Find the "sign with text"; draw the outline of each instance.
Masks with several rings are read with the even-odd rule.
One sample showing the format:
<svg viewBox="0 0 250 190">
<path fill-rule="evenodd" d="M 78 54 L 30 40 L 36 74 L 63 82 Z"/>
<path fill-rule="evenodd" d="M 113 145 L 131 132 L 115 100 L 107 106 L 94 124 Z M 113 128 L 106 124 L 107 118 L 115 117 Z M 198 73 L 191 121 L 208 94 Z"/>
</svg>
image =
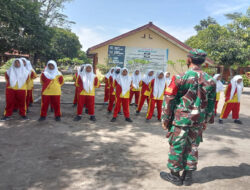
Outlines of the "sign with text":
<svg viewBox="0 0 250 190">
<path fill-rule="evenodd" d="M 108 61 L 109 59 L 108 63 L 113 64 L 114 64 L 120 67 L 124 67 L 125 50 L 125 46 L 119 46 L 109 45 L 108 50 Z"/>
</svg>

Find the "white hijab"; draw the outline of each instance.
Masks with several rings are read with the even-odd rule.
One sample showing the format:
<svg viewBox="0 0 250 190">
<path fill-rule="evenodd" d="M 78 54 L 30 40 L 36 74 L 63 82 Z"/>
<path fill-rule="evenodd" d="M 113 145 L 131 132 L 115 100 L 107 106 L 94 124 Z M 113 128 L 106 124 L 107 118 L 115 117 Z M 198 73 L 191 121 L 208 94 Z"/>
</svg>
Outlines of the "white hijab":
<svg viewBox="0 0 250 190">
<path fill-rule="evenodd" d="M 165 75 L 164 74 L 164 72 L 160 71 L 158 72 L 157 73 L 155 77 L 154 86 L 153 95 L 155 96 L 153 97 L 160 98 L 164 92 L 165 87 L 166 83 L 166 80 L 164 75 L 162 79 L 160 79 L 157 77 L 161 74 Z"/>
<path fill-rule="evenodd" d="M 79 76 L 81 72 L 81 70 L 84 71 L 84 69 L 85 65 L 81 65 L 77 70 L 77 76 Z"/>
<path fill-rule="evenodd" d="M 171 78 L 170 77 L 166 77 L 167 74 L 170 74 L 170 72 L 165 72 L 164 75 L 166 82 L 167 86 L 169 86 L 171 82 Z"/>
<path fill-rule="evenodd" d="M 232 89 L 231 87 L 230 99 L 232 99 L 234 95 L 236 88 L 237 88 L 238 101 L 240 101 L 240 97 L 242 93 L 244 87 L 243 82 L 243 81 L 239 84 L 236 82 L 240 79 L 242 79 L 242 76 L 238 75 L 236 75 L 236 77 L 235 75 L 231 81 Z"/>
<path fill-rule="evenodd" d="M 110 76 L 114 73 L 114 69 L 115 69 L 113 66 L 105 76 L 105 78 L 109 79 Z M 113 69 L 113 73 L 111 72 Z"/>
<path fill-rule="evenodd" d="M 80 71 L 80 76 L 82 80 L 83 84 L 83 87 L 85 91 L 89 93 L 90 92 L 92 92 L 94 84 L 94 80 L 96 75 L 93 72 L 93 68 L 91 64 L 86 64 L 83 71 L 81 73 Z M 87 67 L 91 67 L 92 71 L 90 72 L 88 72 L 86 71 Z"/>
<path fill-rule="evenodd" d="M 132 76 L 132 84 L 135 89 L 138 89 L 139 87 L 139 86 L 141 79 L 141 75 L 139 70 L 137 70 L 139 69 L 135 70 Z M 139 74 L 137 75 L 136 76 L 136 71 L 139 71 Z"/>
<path fill-rule="evenodd" d="M 33 67 L 32 66 L 30 61 L 25 58 L 21 58 L 22 60 L 26 62 L 26 64 L 25 68 L 28 70 L 29 74 L 30 75 L 32 71 L 34 71 Z"/>
<path fill-rule="evenodd" d="M 112 75 L 113 80 L 116 80 L 117 76 L 118 78 L 121 72 L 121 68 L 117 66 L 117 68 L 116 66 Z M 119 70 L 120 68 L 120 73 L 118 74 L 116 74 L 116 71 Z"/>
<path fill-rule="evenodd" d="M 212 77 L 216 80 L 216 93 L 220 92 L 224 90 L 223 83 L 219 80 L 217 80 L 219 76 L 222 76 L 220 74 L 216 74 Z"/>
<path fill-rule="evenodd" d="M 13 87 L 17 84 L 18 84 L 18 88 L 21 88 L 26 82 L 28 78 L 29 73 L 28 72 L 26 68 L 25 69 L 24 64 L 22 60 L 20 59 L 16 59 L 12 62 L 12 66 L 7 70 L 7 75 L 9 76 L 10 86 Z M 16 60 L 18 60 L 20 64 L 20 67 L 18 68 L 17 69 L 14 65 Z"/>
<path fill-rule="evenodd" d="M 122 90 L 122 94 L 123 96 L 130 90 L 130 86 L 132 81 L 131 77 L 128 75 L 130 74 L 128 74 L 125 76 L 122 75 L 122 73 L 125 69 L 128 73 L 128 70 L 127 68 L 123 68 L 123 70 L 122 68 L 120 74 L 116 79 L 117 83 L 121 86 Z"/>
<path fill-rule="evenodd" d="M 43 72 L 46 77 L 51 80 L 55 78 L 56 76 L 61 75 L 62 75 L 60 71 L 58 71 L 57 63 L 53 60 L 49 60 L 51 61 L 48 61 L 45 69 L 44 72 Z M 54 69 L 52 70 L 50 70 L 48 66 L 50 64 L 54 65 Z"/>
<path fill-rule="evenodd" d="M 142 81 L 148 85 L 154 78 L 154 74 L 151 76 L 147 75 L 152 71 L 154 70 L 148 70 L 146 74 L 144 76 L 142 80 Z"/>
</svg>

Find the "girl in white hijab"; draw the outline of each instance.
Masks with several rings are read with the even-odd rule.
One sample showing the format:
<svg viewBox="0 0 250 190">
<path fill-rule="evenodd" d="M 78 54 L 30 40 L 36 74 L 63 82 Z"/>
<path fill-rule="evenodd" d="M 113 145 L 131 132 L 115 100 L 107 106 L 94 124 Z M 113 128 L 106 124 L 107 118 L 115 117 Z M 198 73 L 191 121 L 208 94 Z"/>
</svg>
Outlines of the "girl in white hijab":
<svg viewBox="0 0 250 190">
<path fill-rule="evenodd" d="M 133 122 L 132 121 L 130 118 L 129 107 L 129 103 L 130 91 L 132 80 L 128 73 L 128 69 L 126 68 L 122 68 L 121 71 L 120 75 L 116 77 L 115 83 L 114 85 L 116 92 L 116 103 L 113 115 L 111 122 L 115 122 L 118 114 L 121 109 L 121 103 L 122 105 L 125 118 L 125 121 L 129 122 Z"/>
<path fill-rule="evenodd" d="M 148 105 L 149 103 L 149 90 L 148 86 L 150 82 L 154 79 L 154 71 L 152 70 L 148 70 L 144 76 L 142 80 L 141 90 L 140 92 L 140 96 L 138 106 L 136 111 L 136 115 L 140 115 L 139 114 L 144 104 L 145 100 L 147 100 Z"/>
<path fill-rule="evenodd" d="M 40 122 L 45 120 L 47 115 L 47 111 L 50 104 L 53 109 L 54 109 L 54 114 L 56 122 L 57 121 L 61 121 L 60 101 L 61 93 L 61 87 L 64 83 L 64 79 L 60 71 L 58 71 L 57 65 L 55 61 L 51 60 L 50 59 L 47 64 L 45 69 L 43 73 L 41 74 L 40 81 L 42 85 L 42 97 L 40 117 L 39 120 Z"/>
<path fill-rule="evenodd" d="M 135 106 L 138 106 L 139 99 L 140 93 L 140 84 L 142 79 L 141 76 L 140 72 L 137 68 L 137 70 L 135 70 L 132 76 L 132 87 L 130 93 L 130 105 L 133 98 L 134 94 L 135 96 Z"/>
<path fill-rule="evenodd" d="M 100 84 L 98 79 L 94 73 L 93 72 L 93 68 L 91 64 L 86 64 L 84 68 L 79 74 L 78 80 L 77 81 L 77 85 L 79 88 L 79 93 L 77 107 L 77 116 L 73 119 L 76 121 L 77 121 L 81 120 L 82 110 L 83 112 L 83 108 L 86 104 L 86 108 L 88 109 L 88 113 L 90 116 L 90 120 L 92 121 L 96 121 L 95 114 L 95 109 L 94 111 L 95 105 L 95 88 L 99 88 Z"/>
<path fill-rule="evenodd" d="M 23 119 L 28 119 L 26 115 L 26 99 L 27 81 L 29 73 L 28 72 L 25 68 L 22 60 L 20 59 L 15 59 L 12 63 L 11 67 L 9 68 L 5 74 L 6 82 L 6 105 L 4 115 L 4 117 L 0 119 L 4 121 L 9 119 L 9 118 L 12 114 L 16 103 L 19 110 L 19 113 Z"/>
<path fill-rule="evenodd" d="M 242 76 L 238 75 L 235 75 L 228 86 L 225 91 L 225 102 L 220 116 L 219 123 L 222 124 L 223 124 L 223 120 L 221 119 L 226 119 L 232 110 L 232 118 L 233 118 L 235 123 L 237 124 L 241 124 L 243 123 L 239 120 L 240 104 L 240 98 L 244 87 L 243 85 L 243 81 Z"/>
<path fill-rule="evenodd" d="M 76 107 L 77 106 L 78 96 L 78 88 L 76 84 L 77 83 L 77 79 L 80 73 L 80 72 L 84 70 L 84 65 L 82 65 L 78 67 L 76 72 L 75 73 L 73 77 L 75 88 L 75 93 L 73 101 L 73 107 Z"/>
<path fill-rule="evenodd" d="M 169 86 L 171 82 L 170 73 L 171 72 L 165 72 L 165 74 L 164 74 L 166 79 L 166 83 L 168 87 Z"/>
<path fill-rule="evenodd" d="M 220 74 L 216 74 L 212 77 L 216 80 L 216 95 L 215 110 L 215 115 L 217 115 L 217 106 L 220 98 L 220 94 L 223 90 L 224 91 L 223 83 L 221 81 L 221 76 Z"/>
<path fill-rule="evenodd" d="M 163 102 L 164 94 L 166 87 L 166 79 L 164 75 L 164 72 L 160 71 L 156 74 L 154 81 L 153 79 L 149 84 L 150 96 L 150 97 L 148 110 L 146 118 L 146 121 L 150 120 L 152 117 L 154 112 L 155 104 L 157 105 L 157 110 L 158 114 L 157 117 L 160 122 L 161 120 L 162 106 Z"/>
<path fill-rule="evenodd" d="M 114 72 L 114 68 L 113 66 L 105 76 L 104 83 L 105 81 L 104 96 L 104 102 L 108 102 L 109 101 L 110 89 L 109 81 L 110 77 L 113 73 Z"/>
</svg>

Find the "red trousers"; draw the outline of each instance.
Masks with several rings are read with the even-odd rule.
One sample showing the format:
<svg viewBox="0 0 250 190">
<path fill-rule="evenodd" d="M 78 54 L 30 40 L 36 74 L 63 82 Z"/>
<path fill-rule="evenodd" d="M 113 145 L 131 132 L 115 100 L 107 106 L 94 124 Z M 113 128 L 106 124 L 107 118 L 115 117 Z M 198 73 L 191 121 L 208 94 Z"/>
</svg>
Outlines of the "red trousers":
<svg viewBox="0 0 250 190">
<path fill-rule="evenodd" d="M 232 110 L 232 118 L 235 119 L 239 119 L 240 103 L 238 102 L 233 103 L 229 103 L 225 102 L 225 103 L 222 110 L 220 117 L 222 119 L 226 119 Z"/>
<path fill-rule="evenodd" d="M 135 95 L 135 104 L 138 105 L 140 95 L 140 91 L 134 91 L 130 90 L 130 104 L 132 100 L 134 95 Z"/>
<path fill-rule="evenodd" d="M 77 111 L 77 115 L 81 115 L 83 110 L 84 105 L 86 105 L 86 107 L 88 110 L 88 114 L 92 116 L 94 115 L 95 109 L 95 96 L 90 96 L 80 95 L 78 96 Z"/>
<path fill-rule="evenodd" d="M 105 86 L 104 95 L 104 102 L 108 102 L 109 100 L 110 89 L 106 87 Z"/>
<path fill-rule="evenodd" d="M 217 110 L 218 102 L 217 100 L 215 103 L 215 114 L 217 114 Z"/>
<path fill-rule="evenodd" d="M 75 93 L 74 97 L 73 104 L 77 104 L 79 94 L 78 96 L 78 87 L 75 87 Z"/>
<path fill-rule="evenodd" d="M 42 95 L 41 106 L 41 111 L 40 115 L 41 117 L 45 117 L 47 116 L 47 112 L 49 105 L 49 103 L 54 110 L 54 113 L 55 117 L 59 117 L 61 116 L 60 105 L 60 95 Z"/>
<path fill-rule="evenodd" d="M 116 118 L 121 109 L 121 104 L 123 108 L 123 111 L 125 118 L 129 118 L 130 117 L 129 108 L 129 98 L 123 98 L 117 97 L 116 99 L 116 103 L 113 115 L 114 118 Z"/>
<path fill-rule="evenodd" d="M 33 97 L 32 90 L 27 90 L 26 102 L 27 108 L 29 107 L 30 103 L 34 102 L 33 101 Z"/>
<path fill-rule="evenodd" d="M 149 104 L 146 118 L 149 119 L 151 119 L 153 115 L 155 106 L 156 103 L 157 106 L 157 114 L 158 112 L 157 117 L 159 119 L 161 119 L 162 109 L 163 100 L 159 100 L 151 99 L 149 100 Z"/>
<path fill-rule="evenodd" d="M 115 98 L 116 100 L 115 95 L 110 95 L 109 100 L 108 109 L 107 110 L 111 112 L 113 110 L 113 106 L 115 102 Z"/>
<path fill-rule="evenodd" d="M 140 112 L 143 106 L 146 99 L 147 99 L 147 103 L 149 104 L 149 97 L 141 94 L 139 100 L 139 104 L 137 108 L 137 112 L 138 110 Z"/>
<path fill-rule="evenodd" d="M 11 116 L 16 105 L 19 110 L 19 114 L 22 116 L 26 116 L 26 90 L 20 90 L 6 89 L 6 104 L 5 111 L 4 115 L 8 117 Z"/>
</svg>

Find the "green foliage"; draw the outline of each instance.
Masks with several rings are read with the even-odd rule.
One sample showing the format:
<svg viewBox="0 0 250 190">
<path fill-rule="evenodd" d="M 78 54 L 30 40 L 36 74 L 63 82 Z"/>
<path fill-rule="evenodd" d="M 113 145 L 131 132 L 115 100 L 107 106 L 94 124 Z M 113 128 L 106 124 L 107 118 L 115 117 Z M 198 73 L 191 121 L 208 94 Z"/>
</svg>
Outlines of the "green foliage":
<svg viewBox="0 0 250 190">
<path fill-rule="evenodd" d="M 250 87 L 250 81 L 249 77 L 248 79 L 246 75 L 242 75 L 243 79 L 244 88 L 245 87 Z"/>
<path fill-rule="evenodd" d="M 217 68 L 205 67 L 206 66 L 202 67 L 202 70 L 211 76 L 212 76 L 217 73 Z"/>
<path fill-rule="evenodd" d="M 184 72 L 185 70 L 186 69 L 187 69 L 186 61 L 184 60 L 178 59 L 180 60 L 178 60 L 175 62 L 171 60 L 168 60 L 166 64 L 171 67 L 172 67 L 172 68 L 176 73 L 180 73 L 179 74 Z M 176 68 L 176 65 L 180 65 L 181 67 L 181 71 Z"/>
<path fill-rule="evenodd" d="M 11 59 L 9 60 L 0 67 L 0 75 L 4 75 L 4 74 L 10 67 L 11 66 L 14 59 Z"/>
<path fill-rule="evenodd" d="M 73 82 L 73 75 L 63 75 L 65 83 L 66 82 Z"/>
<path fill-rule="evenodd" d="M 216 20 L 214 18 L 210 17 L 206 18 L 208 19 L 204 19 L 200 21 L 200 24 L 195 26 L 194 28 L 196 31 L 200 31 L 205 29 L 209 27 L 208 26 L 213 24 L 217 24 Z"/>
<path fill-rule="evenodd" d="M 141 71 L 144 66 L 150 63 L 149 62 L 148 60 L 140 59 L 132 59 L 134 60 L 129 60 L 128 63 L 128 69 L 132 71 L 137 70 L 135 69 L 139 69 Z"/>
<path fill-rule="evenodd" d="M 108 71 L 112 68 L 110 67 L 115 67 L 115 65 L 113 64 L 106 64 L 108 65 L 101 64 L 97 64 L 97 66 L 98 70 L 102 73 L 101 74 L 105 75 L 107 72 L 108 74 Z"/>
</svg>

